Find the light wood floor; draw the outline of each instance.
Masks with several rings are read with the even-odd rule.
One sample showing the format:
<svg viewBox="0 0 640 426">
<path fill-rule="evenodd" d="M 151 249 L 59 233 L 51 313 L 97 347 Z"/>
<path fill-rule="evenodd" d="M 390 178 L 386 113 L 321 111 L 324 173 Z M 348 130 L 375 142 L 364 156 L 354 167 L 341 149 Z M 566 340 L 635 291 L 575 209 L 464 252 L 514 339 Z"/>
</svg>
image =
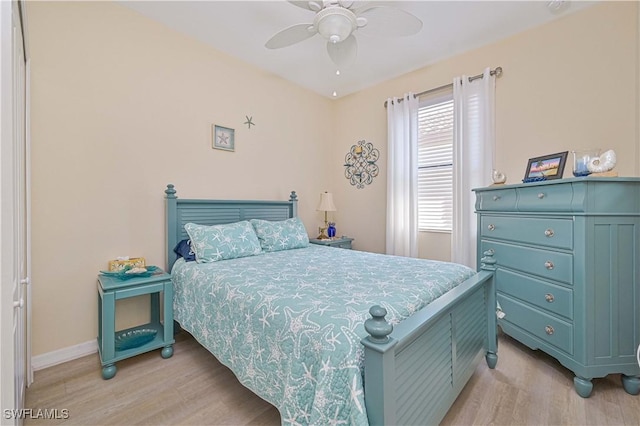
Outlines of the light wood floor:
<svg viewBox="0 0 640 426">
<path fill-rule="evenodd" d="M 26 408 L 69 410 L 69 418 L 65 420 L 42 420 L 26 419 L 25 424 L 112 425 L 280 425 L 280 417 L 276 409 L 253 394 L 237 382 L 234 375 L 218 362 L 186 332 L 176 334 L 175 352 L 172 358 L 165 360 L 160 357 L 159 350 L 128 359 L 117 363 L 118 373 L 113 379 L 106 381 L 101 379 L 99 358 L 96 354 L 36 372 L 34 384 L 27 390 Z M 640 396 L 632 396 L 623 391 L 618 374 L 594 381 L 594 390 L 590 398 L 584 400 L 573 391 L 573 375 L 553 359 L 538 351 L 532 351 L 507 336 L 500 335 L 499 358 L 496 370 L 490 370 L 482 362 L 444 420 L 442 425 L 640 425 Z"/>
</svg>

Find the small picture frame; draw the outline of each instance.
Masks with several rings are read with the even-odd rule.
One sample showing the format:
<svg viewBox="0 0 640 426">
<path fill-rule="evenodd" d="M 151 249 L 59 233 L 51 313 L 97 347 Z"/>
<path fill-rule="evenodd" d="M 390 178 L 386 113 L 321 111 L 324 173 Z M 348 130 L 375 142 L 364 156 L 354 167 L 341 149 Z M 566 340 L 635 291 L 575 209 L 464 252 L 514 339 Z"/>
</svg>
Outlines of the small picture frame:
<svg viewBox="0 0 640 426">
<path fill-rule="evenodd" d="M 523 182 L 529 182 L 546 180 L 561 179 L 563 175 L 567 157 L 568 151 L 558 153 L 537 157 L 529 159 Z"/>
<path fill-rule="evenodd" d="M 213 125 L 213 135 L 212 148 L 217 149 L 229 151 L 235 151 L 235 135 L 234 129 L 216 125 Z"/>
</svg>

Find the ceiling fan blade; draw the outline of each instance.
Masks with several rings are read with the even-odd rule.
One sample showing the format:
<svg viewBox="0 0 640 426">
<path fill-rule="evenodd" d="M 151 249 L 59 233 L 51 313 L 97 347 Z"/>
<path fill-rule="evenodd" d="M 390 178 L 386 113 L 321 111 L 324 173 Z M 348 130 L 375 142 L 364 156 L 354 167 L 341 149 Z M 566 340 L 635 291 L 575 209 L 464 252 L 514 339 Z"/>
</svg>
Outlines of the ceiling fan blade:
<svg viewBox="0 0 640 426">
<path fill-rule="evenodd" d="M 360 13 L 358 16 L 366 18 L 368 22 L 366 26 L 359 28 L 357 32 L 368 35 L 393 37 L 410 36 L 416 34 L 420 31 L 423 25 L 422 21 L 414 15 L 408 12 L 398 8 L 390 6 L 376 6 L 367 9 Z"/>
<path fill-rule="evenodd" d="M 356 38 L 351 34 L 350 36 L 340 43 L 334 43 L 330 41 L 327 44 L 327 50 L 330 57 L 335 64 L 339 67 L 345 67 L 354 61 L 357 56 L 357 43 Z"/>
<path fill-rule="evenodd" d="M 276 49 L 286 47 L 297 43 L 311 37 L 316 34 L 312 24 L 298 24 L 287 28 L 275 34 L 272 38 L 268 40 L 264 47 L 271 49 Z"/>
<path fill-rule="evenodd" d="M 350 0 L 338 0 L 338 4 L 342 7 L 344 8 L 351 9 L 355 2 L 356 1 Z"/>
<path fill-rule="evenodd" d="M 357 14 L 372 6 L 373 1 L 357 0 L 352 2 L 350 3 L 352 3 L 348 8 L 352 11 Z"/>
<path fill-rule="evenodd" d="M 322 0 L 316 1 L 290 1 L 292 0 L 288 1 L 288 2 L 296 6 L 309 10 L 316 12 L 322 9 Z"/>
</svg>

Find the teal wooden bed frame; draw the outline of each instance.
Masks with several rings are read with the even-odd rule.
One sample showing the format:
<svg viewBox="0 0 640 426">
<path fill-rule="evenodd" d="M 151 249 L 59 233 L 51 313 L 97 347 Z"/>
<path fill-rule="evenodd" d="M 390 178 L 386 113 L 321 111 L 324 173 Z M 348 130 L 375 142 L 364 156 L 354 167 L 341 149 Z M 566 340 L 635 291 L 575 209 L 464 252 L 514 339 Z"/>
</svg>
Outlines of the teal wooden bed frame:
<svg viewBox="0 0 640 426">
<path fill-rule="evenodd" d="M 438 424 L 444 417 L 484 356 L 489 367 L 495 368 L 497 361 L 496 291 L 493 277 L 495 260 L 488 253 L 482 259 L 481 271 L 393 328 L 384 320 L 385 310 L 378 306 L 371 307 L 372 318 L 364 323 L 369 336 L 361 340 L 365 353 L 364 378 L 367 415 L 371 425 L 419 424 Z M 297 216 L 297 195 L 292 191 L 289 201 L 262 201 L 178 199 L 174 185 L 168 184 L 166 191 L 166 267 L 169 272 L 177 258 L 173 249 L 180 240 L 188 238 L 184 225 L 189 222 L 207 225 L 230 223 L 247 219 L 282 220 Z"/>
</svg>

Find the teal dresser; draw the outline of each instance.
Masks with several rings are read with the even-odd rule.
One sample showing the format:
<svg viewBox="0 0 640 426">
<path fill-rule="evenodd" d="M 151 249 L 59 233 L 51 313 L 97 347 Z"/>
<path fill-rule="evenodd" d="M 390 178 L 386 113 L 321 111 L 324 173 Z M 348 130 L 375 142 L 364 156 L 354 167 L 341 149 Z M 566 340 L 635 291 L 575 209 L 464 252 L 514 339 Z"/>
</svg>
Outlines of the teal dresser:
<svg viewBox="0 0 640 426">
<path fill-rule="evenodd" d="M 640 178 L 591 178 L 587 177 L 514 185 L 504 185 L 475 189 L 478 226 L 478 265 L 485 252 L 492 253 L 497 263 L 496 278 L 499 324 L 504 332 L 533 349 L 539 349 L 552 356 L 575 374 L 574 385 L 579 396 L 588 397 L 593 389 L 591 379 L 621 372 L 624 389 L 631 395 L 640 394 L 640 371 L 635 354 L 640 341 Z"/>
</svg>

